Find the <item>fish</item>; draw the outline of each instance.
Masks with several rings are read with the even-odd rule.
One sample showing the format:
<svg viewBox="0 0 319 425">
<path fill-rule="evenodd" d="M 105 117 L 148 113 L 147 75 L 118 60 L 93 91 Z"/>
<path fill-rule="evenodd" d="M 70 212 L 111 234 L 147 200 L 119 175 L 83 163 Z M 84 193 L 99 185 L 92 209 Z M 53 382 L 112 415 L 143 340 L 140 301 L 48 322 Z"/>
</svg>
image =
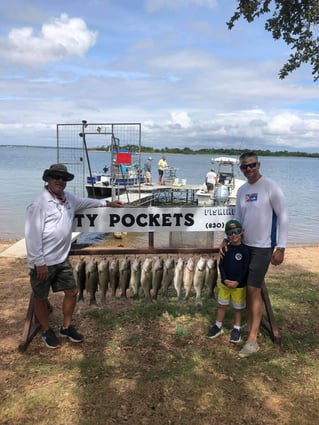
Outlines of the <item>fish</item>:
<svg viewBox="0 0 319 425">
<path fill-rule="evenodd" d="M 126 298 L 127 296 L 126 292 L 129 286 L 130 276 L 131 270 L 131 266 L 129 257 L 126 257 L 121 260 L 119 267 L 119 286 L 121 290 L 121 298 Z"/>
<path fill-rule="evenodd" d="M 193 281 L 194 288 L 196 296 L 195 301 L 195 305 L 198 306 L 202 306 L 202 302 L 201 297 L 203 287 L 205 282 L 206 266 L 206 260 L 205 258 L 201 256 L 198 260 L 196 264 Z"/>
<path fill-rule="evenodd" d="M 84 258 L 81 258 L 75 267 L 75 272 L 76 282 L 78 290 L 78 301 L 84 301 L 84 294 L 86 279 L 86 262 Z"/>
<path fill-rule="evenodd" d="M 106 293 L 108 288 L 109 280 L 109 261 L 105 258 L 103 258 L 98 265 L 99 285 L 101 292 L 101 303 L 104 304 L 106 303 Z"/>
<path fill-rule="evenodd" d="M 116 296 L 116 291 L 118 287 L 119 283 L 119 261 L 117 258 L 113 258 L 109 264 L 109 279 L 110 283 L 111 293 L 112 298 L 115 298 Z"/>
<path fill-rule="evenodd" d="M 163 274 L 163 259 L 160 257 L 155 257 L 153 261 L 152 272 L 152 288 L 151 293 L 152 299 L 156 300 L 157 298 L 158 292 L 161 287 L 161 285 Z"/>
<path fill-rule="evenodd" d="M 98 287 L 98 283 L 99 279 L 98 274 L 97 261 L 95 258 L 91 258 L 89 262 L 86 267 L 86 289 L 90 296 L 89 303 L 91 305 L 96 304 L 96 294 Z"/>
<path fill-rule="evenodd" d="M 194 274 L 195 270 L 195 261 L 193 256 L 191 256 L 186 263 L 184 267 L 183 279 L 183 283 L 185 290 L 185 294 L 184 301 L 188 300 L 193 283 Z"/>
<path fill-rule="evenodd" d="M 148 257 L 143 261 L 141 272 L 141 288 L 142 286 L 144 292 L 145 302 L 149 303 L 152 301 L 151 296 L 152 276 L 152 259 Z"/>
<path fill-rule="evenodd" d="M 206 266 L 205 281 L 204 285 L 208 290 L 208 298 L 212 298 L 216 299 L 214 292 L 215 288 L 217 285 L 218 274 L 217 259 L 213 257 L 211 257 L 207 259 Z"/>
<path fill-rule="evenodd" d="M 168 297 L 168 289 L 171 285 L 173 281 L 174 275 L 174 270 L 175 262 L 173 257 L 170 256 L 165 259 L 164 263 L 163 272 L 162 283 L 161 281 L 162 293 L 164 297 Z"/>
<path fill-rule="evenodd" d="M 182 289 L 183 275 L 184 265 L 184 261 L 182 257 L 179 257 L 176 263 L 174 271 L 173 284 L 177 294 L 177 298 L 179 303 L 181 302 L 182 298 L 182 293 L 181 295 Z"/>
<path fill-rule="evenodd" d="M 133 294 L 133 298 L 138 298 L 139 296 L 139 290 L 141 283 L 141 260 L 139 256 L 135 257 L 131 265 L 131 274 L 130 279 L 129 286 Z"/>
</svg>

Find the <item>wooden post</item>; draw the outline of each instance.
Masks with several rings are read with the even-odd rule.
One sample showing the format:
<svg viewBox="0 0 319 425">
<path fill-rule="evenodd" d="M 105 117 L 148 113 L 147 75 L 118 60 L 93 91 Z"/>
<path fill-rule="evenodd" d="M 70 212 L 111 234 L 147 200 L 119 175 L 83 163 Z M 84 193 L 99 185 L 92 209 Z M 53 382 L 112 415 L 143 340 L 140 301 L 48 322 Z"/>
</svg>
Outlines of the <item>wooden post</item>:
<svg viewBox="0 0 319 425">
<path fill-rule="evenodd" d="M 30 298 L 25 322 L 20 343 L 18 347 L 20 352 L 24 352 L 37 333 L 41 330 L 41 326 L 36 317 L 34 311 L 34 295 L 32 290 Z M 51 305 L 48 300 L 48 307 L 50 313 L 53 309 Z"/>
<path fill-rule="evenodd" d="M 261 323 L 264 328 L 268 331 L 272 340 L 276 343 L 280 343 L 281 339 L 278 328 L 276 324 L 271 304 L 267 288 L 264 281 L 261 288 L 261 292 L 262 298 L 264 303 L 268 321 L 263 318 Z"/>
</svg>

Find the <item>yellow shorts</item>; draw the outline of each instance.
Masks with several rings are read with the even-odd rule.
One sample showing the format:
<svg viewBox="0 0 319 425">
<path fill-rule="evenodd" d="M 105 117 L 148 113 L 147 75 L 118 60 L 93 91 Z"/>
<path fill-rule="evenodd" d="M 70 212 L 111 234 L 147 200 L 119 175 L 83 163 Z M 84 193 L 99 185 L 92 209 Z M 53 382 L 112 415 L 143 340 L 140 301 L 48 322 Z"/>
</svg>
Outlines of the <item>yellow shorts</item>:
<svg viewBox="0 0 319 425">
<path fill-rule="evenodd" d="M 227 306 L 231 304 L 234 309 L 236 309 L 240 310 L 245 309 L 246 305 L 246 287 L 240 288 L 229 288 L 225 285 L 223 283 L 219 283 L 218 288 L 218 302 L 220 305 Z"/>
</svg>

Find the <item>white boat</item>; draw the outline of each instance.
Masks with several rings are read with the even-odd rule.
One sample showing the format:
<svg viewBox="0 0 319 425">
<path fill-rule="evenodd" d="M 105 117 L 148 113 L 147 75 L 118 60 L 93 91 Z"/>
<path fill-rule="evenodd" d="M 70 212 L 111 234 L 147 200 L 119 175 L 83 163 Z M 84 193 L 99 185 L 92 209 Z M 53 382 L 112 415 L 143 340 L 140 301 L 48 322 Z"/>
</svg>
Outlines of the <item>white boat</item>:
<svg viewBox="0 0 319 425">
<path fill-rule="evenodd" d="M 87 176 L 86 189 L 89 197 L 100 198 L 108 197 L 125 192 L 130 187 L 139 186 L 144 183 L 144 176 L 141 168 L 139 155 L 134 152 L 125 151 L 119 149 L 119 141 L 116 142 L 118 143 L 114 145 L 116 149 L 111 149 L 111 162 L 110 167 L 105 166 L 102 174 L 95 173 L 94 175 Z M 136 157 L 134 162 L 134 156 Z"/>
<path fill-rule="evenodd" d="M 218 164 L 217 174 L 218 182 L 213 193 L 208 193 L 205 182 L 201 189 L 196 192 L 197 200 L 199 206 L 234 206 L 236 203 L 236 196 L 238 188 L 246 182 L 244 180 L 236 178 L 235 173 L 235 166 L 239 164 L 239 159 L 228 157 L 219 157 L 217 158 L 212 158 L 210 162 Z"/>
</svg>

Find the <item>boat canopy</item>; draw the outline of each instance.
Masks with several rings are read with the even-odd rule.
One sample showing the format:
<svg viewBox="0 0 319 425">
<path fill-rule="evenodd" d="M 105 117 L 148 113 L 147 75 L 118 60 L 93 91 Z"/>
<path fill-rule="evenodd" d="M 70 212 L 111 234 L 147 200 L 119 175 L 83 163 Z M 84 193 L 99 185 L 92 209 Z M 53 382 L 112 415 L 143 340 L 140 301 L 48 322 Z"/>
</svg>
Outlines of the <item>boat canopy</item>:
<svg viewBox="0 0 319 425">
<path fill-rule="evenodd" d="M 216 163 L 233 164 L 238 164 L 239 162 L 240 161 L 236 158 L 226 157 L 220 157 L 216 158 L 212 158 L 211 161 L 212 163 L 216 162 Z"/>
</svg>

